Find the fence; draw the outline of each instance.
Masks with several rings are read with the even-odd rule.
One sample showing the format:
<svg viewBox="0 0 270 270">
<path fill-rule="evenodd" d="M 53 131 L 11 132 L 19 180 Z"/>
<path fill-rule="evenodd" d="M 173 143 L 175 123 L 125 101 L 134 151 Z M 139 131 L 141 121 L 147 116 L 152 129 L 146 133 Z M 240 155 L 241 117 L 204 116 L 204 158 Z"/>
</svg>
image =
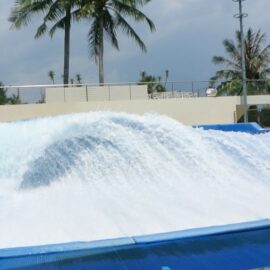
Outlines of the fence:
<svg viewBox="0 0 270 270">
<path fill-rule="evenodd" d="M 45 88 L 45 103 L 60 102 L 84 102 L 93 101 L 116 100 L 127 100 L 144 99 L 144 100 L 148 98 L 147 89 L 147 85 L 108 85 L 104 86 L 87 86 L 65 87 Z"/>
<path fill-rule="evenodd" d="M 0 97 L 0 104 L 35 103 L 53 102 L 50 96 L 55 98 L 55 102 L 82 101 L 120 100 L 137 99 L 162 99 L 179 98 L 202 97 L 206 97 L 206 91 L 209 87 L 216 88 L 219 96 L 237 96 L 241 95 L 241 81 L 222 82 L 204 81 L 181 81 L 177 82 L 151 82 L 129 83 L 117 83 L 105 84 L 101 86 L 97 84 L 65 85 L 33 85 L 11 86 L 6 86 L 0 87 L 0 90 L 4 91 L 7 98 L 2 101 Z M 248 81 L 248 95 L 264 95 L 270 93 L 270 80 L 258 80 L 256 81 Z"/>
</svg>

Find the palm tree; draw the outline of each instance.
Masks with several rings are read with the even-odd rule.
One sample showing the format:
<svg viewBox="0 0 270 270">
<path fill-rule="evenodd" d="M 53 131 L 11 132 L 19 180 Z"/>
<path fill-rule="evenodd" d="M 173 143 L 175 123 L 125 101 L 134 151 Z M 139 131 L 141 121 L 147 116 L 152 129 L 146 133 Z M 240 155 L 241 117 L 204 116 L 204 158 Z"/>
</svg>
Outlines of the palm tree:
<svg viewBox="0 0 270 270">
<path fill-rule="evenodd" d="M 166 87 L 169 75 L 169 70 L 165 70 L 165 82 L 164 87 L 166 90 Z"/>
<path fill-rule="evenodd" d="M 82 81 L 82 78 L 80 74 L 76 74 L 75 76 L 76 78 L 77 84 L 81 85 Z"/>
<path fill-rule="evenodd" d="M 147 50 L 145 45 L 139 36 L 126 19 L 132 19 L 138 22 L 146 22 L 152 32 L 155 28 L 153 22 L 139 9 L 151 1 L 152 0 L 92 0 L 82 8 L 82 17 L 86 17 L 91 20 L 91 25 L 88 34 L 88 40 L 90 52 L 90 56 L 95 58 L 96 63 L 99 65 L 99 80 L 100 84 L 104 84 L 104 36 L 106 36 L 110 41 L 113 47 L 119 50 L 119 47 L 117 35 L 117 31 L 121 30 L 135 41 L 144 52 Z"/>
<path fill-rule="evenodd" d="M 148 94 L 152 94 L 155 92 L 164 92 L 166 91 L 165 87 L 161 84 L 162 77 L 160 76 L 156 77 L 151 75 L 149 75 L 144 71 L 143 70 L 140 74 L 140 79 L 138 84 L 140 85 L 143 84 L 147 84 L 148 90 Z"/>
<path fill-rule="evenodd" d="M 1 81 L 0 84 L 0 105 L 4 105 L 4 104 L 8 103 L 8 98 L 6 94 L 7 91 L 4 87 L 4 85 Z"/>
<path fill-rule="evenodd" d="M 9 20 L 14 28 L 19 28 L 23 25 L 27 26 L 30 22 L 33 15 L 38 14 L 43 14 L 43 21 L 36 31 L 35 38 L 38 38 L 44 34 L 48 29 L 48 22 L 53 24 L 49 31 L 50 36 L 53 37 L 56 30 L 60 28 L 64 30 L 64 74 L 63 83 L 68 85 L 69 79 L 69 67 L 70 45 L 70 34 L 71 24 L 72 18 L 75 18 L 75 14 L 79 9 L 78 5 L 79 1 L 77 0 L 16 0 L 13 8 L 10 15 Z M 74 10 L 75 6 L 78 9 Z"/>
<path fill-rule="evenodd" d="M 55 84 L 55 72 L 52 70 L 51 69 L 48 73 L 48 77 L 49 77 L 53 84 Z"/>
<path fill-rule="evenodd" d="M 246 76 L 248 80 L 265 80 L 270 73 L 270 67 L 269 69 L 270 59 L 270 44 L 263 48 L 263 43 L 265 43 L 266 35 L 261 33 L 261 31 L 254 32 L 250 27 L 245 35 L 245 49 L 246 71 Z M 225 50 L 229 58 L 227 58 L 220 56 L 214 56 L 212 60 L 214 64 L 221 64 L 226 66 L 226 69 L 222 69 L 217 71 L 215 75 L 210 79 L 214 81 L 225 79 L 225 83 L 223 82 L 221 89 L 230 88 L 229 84 L 233 85 L 233 91 L 239 92 L 235 87 L 237 86 L 241 90 L 241 86 L 240 82 L 241 78 L 241 38 L 240 31 L 236 31 L 236 41 L 225 39 L 223 43 Z"/>
<path fill-rule="evenodd" d="M 15 104 L 19 104 L 23 103 L 21 102 L 19 90 L 17 90 L 17 94 L 12 94 L 11 97 L 8 98 L 8 103 L 13 105 Z"/>
</svg>

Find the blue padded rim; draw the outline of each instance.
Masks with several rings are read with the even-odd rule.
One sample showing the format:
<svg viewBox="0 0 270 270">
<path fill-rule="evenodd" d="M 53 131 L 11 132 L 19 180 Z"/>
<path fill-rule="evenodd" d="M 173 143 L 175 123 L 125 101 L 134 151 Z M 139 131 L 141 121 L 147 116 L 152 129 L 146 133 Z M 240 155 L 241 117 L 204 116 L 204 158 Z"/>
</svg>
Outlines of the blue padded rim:
<svg viewBox="0 0 270 270">
<path fill-rule="evenodd" d="M 67 252 L 80 251 L 94 249 L 117 247 L 135 244 L 133 238 L 126 237 L 122 238 L 105 240 L 101 240 L 86 242 L 83 241 L 79 242 L 74 242 L 59 244 L 53 244 L 37 246 L 23 247 L 10 248 L 4 249 L 0 249 L 0 259 L 3 258 L 16 257 L 30 255 L 35 255 L 60 253 Z"/>
<path fill-rule="evenodd" d="M 254 221 L 232 224 L 225 225 L 219 226 L 214 226 L 201 228 L 189 229 L 180 231 L 164 233 L 152 235 L 145 236 L 141 236 L 133 237 L 136 243 L 146 243 L 144 244 L 156 242 L 176 240 L 188 238 L 195 238 L 205 236 L 221 234 L 226 234 L 236 232 L 240 232 L 244 231 L 260 229 L 270 227 L 270 219 L 263 219 L 261 220 Z"/>
<path fill-rule="evenodd" d="M 88 242 L 75 242 L 60 244 L 26 247 L 11 248 L 5 249 L 0 249 L 0 259 L 7 258 L 26 256 L 46 254 L 65 253 L 70 252 L 92 250 L 99 250 L 101 249 L 125 246 L 130 246 L 138 244 L 147 244 L 151 243 L 169 241 L 178 240 L 186 238 L 195 238 L 205 236 L 238 232 L 261 229 L 265 228 L 270 227 L 270 219 L 264 219 L 255 221 L 240 223 L 224 225 L 225 226 L 216 226 L 200 228 L 184 230 L 173 232 L 163 233 L 151 235 L 130 237 L 115 239 L 94 241 Z"/>
<path fill-rule="evenodd" d="M 235 124 L 219 124 L 199 125 L 195 125 L 192 127 L 197 128 L 202 128 L 205 130 L 215 130 L 231 132 L 243 132 L 253 134 L 257 134 L 266 133 L 270 132 L 270 129 L 265 129 L 256 123 L 239 123 Z"/>
</svg>

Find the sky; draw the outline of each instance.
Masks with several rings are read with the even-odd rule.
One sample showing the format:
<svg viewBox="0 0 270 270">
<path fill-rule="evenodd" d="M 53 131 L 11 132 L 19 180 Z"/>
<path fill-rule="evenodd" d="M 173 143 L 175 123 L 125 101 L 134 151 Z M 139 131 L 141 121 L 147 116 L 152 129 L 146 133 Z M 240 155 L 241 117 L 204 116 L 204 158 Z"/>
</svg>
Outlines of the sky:
<svg viewBox="0 0 270 270">
<path fill-rule="evenodd" d="M 142 10 L 155 22 L 157 32 L 151 33 L 144 24 L 132 24 L 147 46 L 147 53 L 142 53 L 138 47 L 131 40 L 126 38 L 123 34 L 119 33 L 120 51 L 116 51 L 107 42 L 105 52 L 105 82 L 138 82 L 140 72 L 145 71 L 151 75 L 164 76 L 165 70 L 169 70 L 169 81 L 204 81 L 209 79 L 219 67 L 212 64 L 211 60 L 214 55 L 225 55 L 222 42 L 226 38 L 234 39 L 235 30 L 239 29 L 239 20 L 233 18 L 234 14 L 238 12 L 238 4 L 230 0 L 153 0 Z M 33 18 L 30 26 L 23 27 L 19 30 L 12 29 L 8 19 L 12 7 L 15 1 L 9 0 L 0 0 L 0 38 L 1 42 L 0 51 L 0 81 L 7 85 L 38 84 L 51 84 L 48 75 L 48 70 L 54 70 L 56 74 L 56 82 L 61 83 L 63 71 L 63 31 L 59 29 L 52 40 L 47 34 L 39 39 L 34 39 L 35 30 L 41 22 L 41 17 Z M 98 83 L 98 68 L 93 60 L 89 58 L 87 39 L 87 32 L 89 28 L 89 21 L 85 21 L 78 24 L 72 25 L 71 39 L 70 72 L 70 77 L 74 78 L 77 73 L 81 74 L 84 83 Z M 243 2 L 244 10 L 248 15 L 244 22 L 245 29 L 251 27 L 255 30 L 260 29 L 267 34 L 267 43 L 270 43 L 270 0 L 248 0 Z"/>
</svg>

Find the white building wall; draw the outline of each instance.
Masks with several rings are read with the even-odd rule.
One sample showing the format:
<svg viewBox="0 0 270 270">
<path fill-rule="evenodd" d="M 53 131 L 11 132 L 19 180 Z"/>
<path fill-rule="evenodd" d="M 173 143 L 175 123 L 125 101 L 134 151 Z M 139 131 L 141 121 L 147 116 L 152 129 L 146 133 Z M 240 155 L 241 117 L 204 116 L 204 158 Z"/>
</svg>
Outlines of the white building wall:
<svg viewBox="0 0 270 270">
<path fill-rule="evenodd" d="M 105 111 L 124 112 L 137 114 L 152 113 L 157 113 L 169 116 L 187 125 L 206 124 L 229 123 L 234 123 L 235 117 L 236 106 L 241 104 L 240 97 L 234 96 L 232 97 L 220 97 L 212 98 L 208 97 L 196 98 L 171 99 L 143 100 L 106 101 L 80 102 L 63 102 L 43 104 L 11 105 L 4 105 L 0 106 L 0 121 L 10 121 L 66 114 L 82 112 L 101 111 Z M 270 104 L 270 96 L 250 96 L 248 99 L 249 104 Z"/>
</svg>

